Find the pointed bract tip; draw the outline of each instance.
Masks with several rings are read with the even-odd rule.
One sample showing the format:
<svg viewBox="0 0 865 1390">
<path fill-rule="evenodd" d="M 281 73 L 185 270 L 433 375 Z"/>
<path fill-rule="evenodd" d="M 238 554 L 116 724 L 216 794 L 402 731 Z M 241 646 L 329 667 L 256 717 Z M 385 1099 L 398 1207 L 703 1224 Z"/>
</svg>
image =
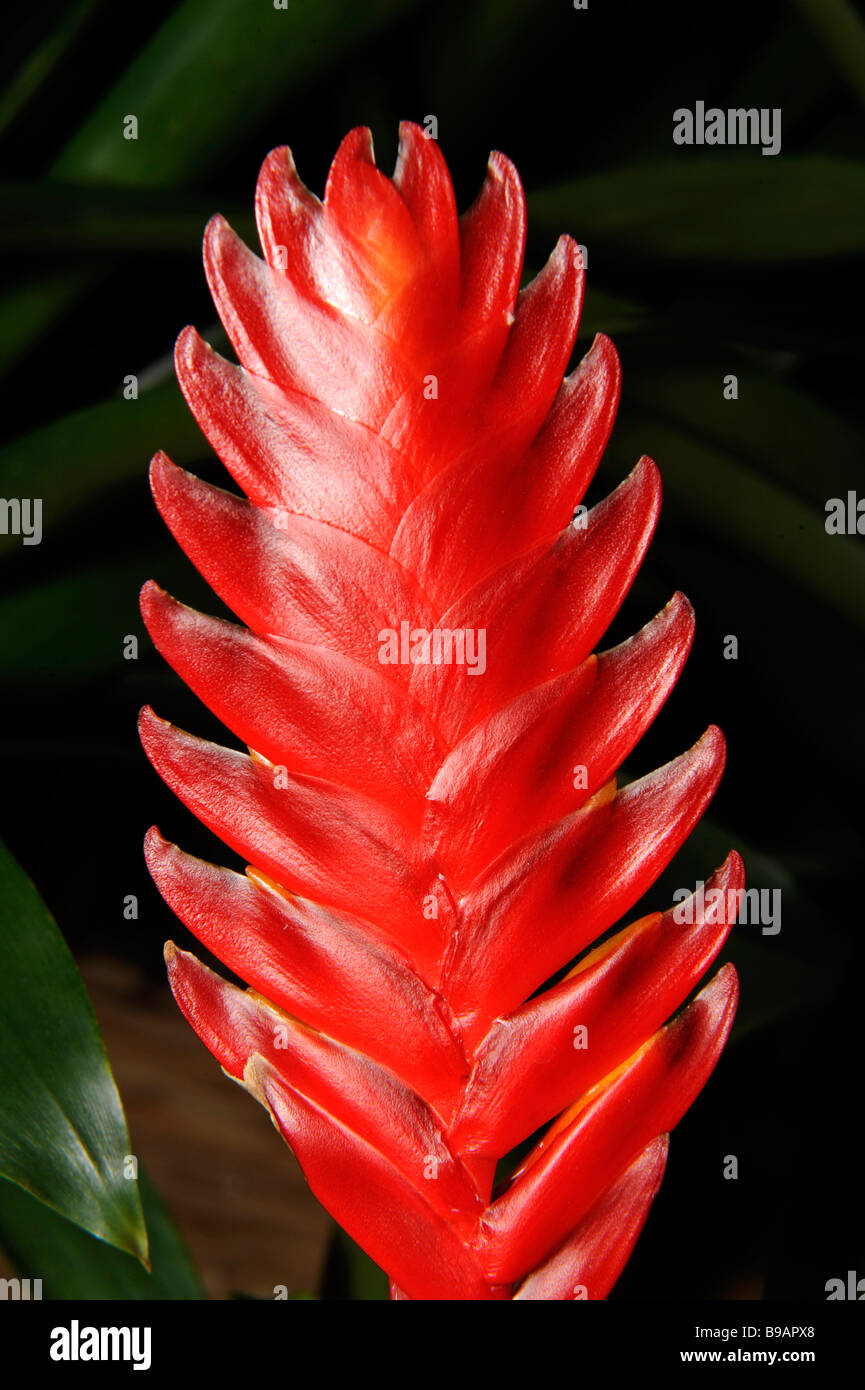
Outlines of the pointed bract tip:
<svg viewBox="0 0 865 1390">
<path fill-rule="evenodd" d="M 706 888 L 713 888 L 717 887 L 726 889 L 739 886 L 744 882 L 744 866 L 740 857 L 732 850 L 724 860 L 715 870 L 706 884 Z"/>
<path fill-rule="evenodd" d="M 274 1071 L 270 1064 L 260 1053 L 252 1052 L 245 1063 L 241 1083 L 249 1093 L 266 1109 L 277 1132 L 282 1133 L 271 1098 L 274 1089 L 273 1080 Z"/>
<path fill-rule="evenodd" d="M 159 449 L 155 452 L 150 461 L 148 472 L 148 478 L 151 494 L 158 506 L 159 495 L 167 480 L 175 473 L 180 471 L 170 458 L 163 450 Z"/>
<path fill-rule="evenodd" d="M 152 497 L 164 520 L 168 521 L 163 508 L 180 482 L 193 476 L 173 462 L 169 456 L 162 451 L 158 451 L 151 461 L 149 472 L 149 480 Z"/>
<path fill-rule="evenodd" d="M 227 233 L 234 235 L 229 223 L 223 214 L 217 212 L 210 217 L 205 226 L 204 235 L 204 239 L 219 237 Z"/>
<path fill-rule="evenodd" d="M 712 770 L 711 789 L 709 794 L 713 795 L 722 775 L 726 761 L 726 739 L 721 729 L 713 724 L 708 726 L 704 733 L 682 756 L 691 767 L 702 766 L 705 771 Z"/>
<path fill-rule="evenodd" d="M 225 217 L 218 212 L 210 218 L 205 227 L 202 239 L 202 256 L 212 295 L 213 287 L 212 278 L 221 262 L 226 243 L 233 239 L 235 235 Z"/>
<path fill-rule="evenodd" d="M 710 724 L 694 746 L 695 749 L 702 748 L 709 750 L 714 754 L 724 756 L 726 755 L 726 739 L 720 727 L 715 724 Z"/>
<path fill-rule="evenodd" d="M 154 579 L 148 579 L 142 586 L 139 593 L 139 605 L 142 615 L 145 619 L 154 606 L 156 602 L 168 596 L 166 592 Z"/>
<path fill-rule="evenodd" d="M 358 126 L 349 131 L 338 147 L 331 165 L 331 174 L 328 178 L 328 184 L 335 168 L 344 163 L 359 161 L 375 166 L 375 155 L 373 137 L 371 129 L 365 126 Z M 327 201 L 327 187 L 324 194 Z"/>
<path fill-rule="evenodd" d="M 641 1173 L 653 1197 L 657 1192 L 663 1178 L 669 1154 L 670 1133 L 663 1133 L 651 1141 L 640 1153 L 631 1165 L 631 1170 Z"/>
<path fill-rule="evenodd" d="M 524 230 L 526 221 L 525 195 L 521 179 L 515 165 L 506 155 L 497 150 L 492 150 L 488 158 L 486 178 L 479 198 L 483 196 L 484 191 L 490 192 L 492 184 L 499 185 L 493 196 L 504 200 L 505 205 L 517 206 L 520 212 L 520 220 Z"/>
<path fill-rule="evenodd" d="M 209 346 L 201 337 L 194 325 L 188 324 L 181 330 L 176 339 L 174 347 L 174 358 L 175 366 L 181 363 L 190 363 L 202 351 L 212 351 Z"/>
<path fill-rule="evenodd" d="M 660 495 L 661 485 L 661 476 L 659 467 L 653 458 L 648 455 L 642 455 L 637 462 L 628 477 L 632 478 L 637 477 L 653 480 Z"/>
<path fill-rule="evenodd" d="M 168 721 L 163 720 L 157 716 L 151 705 L 145 704 L 139 712 L 137 727 L 143 745 L 147 750 L 149 737 L 161 727 L 170 728 Z"/>
<path fill-rule="evenodd" d="M 659 1136 L 648 1147 L 648 1151 L 655 1149 L 658 1155 L 666 1158 L 670 1144 L 670 1133 L 664 1133 Z"/>
<path fill-rule="evenodd" d="M 176 847 L 162 835 L 157 826 L 154 825 L 147 830 L 144 839 L 144 852 L 145 860 L 149 868 L 164 858 L 169 851 Z"/>
<path fill-rule="evenodd" d="M 664 612 L 682 612 L 694 616 L 694 608 L 687 596 L 680 590 L 676 590 L 673 594 L 665 607 Z"/>
<path fill-rule="evenodd" d="M 727 1032 L 732 1023 L 739 996 L 739 983 L 737 971 L 731 961 L 719 969 L 711 979 L 696 995 L 692 1005 L 702 1001 L 720 1014 L 725 1013 L 729 1014 L 727 1021 Z"/>
<path fill-rule="evenodd" d="M 615 371 L 617 377 L 621 377 L 621 366 L 618 352 L 612 339 L 606 334 L 598 331 L 594 336 L 591 344 L 582 361 L 589 365 L 595 365 L 597 361 L 602 361 Z"/>
<path fill-rule="evenodd" d="M 575 271 L 579 274 L 583 274 L 582 254 L 578 244 L 569 234 L 561 234 L 558 239 L 548 259 L 546 268 L 555 269 L 561 274 L 570 271 Z"/>
<path fill-rule="evenodd" d="M 740 880 L 744 883 L 746 875 L 744 860 L 738 851 L 731 849 L 721 868 L 727 872 L 730 878 Z"/>
<path fill-rule="evenodd" d="M 259 186 L 262 182 L 266 172 L 274 171 L 280 178 L 290 178 L 296 174 L 296 164 L 292 149 L 286 144 L 274 147 L 270 150 L 263 160 L 259 175 Z"/>
<path fill-rule="evenodd" d="M 522 189 L 521 181 L 516 167 L 511 159 L 499 149 L 492 149 L 489 154 L 487 162 L 487 170 L 501 180 L 505 179 L 512 180 Z"/>
<path fill-rule="evenodd" d="M 398 132 L 400 147 L 404 144 L 410 144 L 420 139 L 427 140 L 428 136 L 424 128 L 419 123 L 405 119 L 399 122 L 398 127 Z"/>
</svg>

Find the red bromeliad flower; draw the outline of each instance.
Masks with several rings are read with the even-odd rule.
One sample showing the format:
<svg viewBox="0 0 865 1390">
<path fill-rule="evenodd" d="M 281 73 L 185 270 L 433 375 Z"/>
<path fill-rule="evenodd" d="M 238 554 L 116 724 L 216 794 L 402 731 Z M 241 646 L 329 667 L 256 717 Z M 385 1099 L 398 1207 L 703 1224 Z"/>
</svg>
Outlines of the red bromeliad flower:
<svg viewBox="0 0 865 1390">
<path fill-rule="evenodd" d="M 513 165 L 495 153 L 478 200 L 461 220 L 438 144 L 405 123 L 393 181 L 376 170 L 369 131 L 351 131 L 334 158 L 322 203 L 300 183 L 288 149 L 274 150 L 262 168 L 256 201 L 263 262 L 217 216 L 206 229 L 204 255 L 210 289 L 242 366 L 223 361 L 190 327 L 177 342 L 177 375 L 196 420 L 249 500 L 206 485 L 158 454 L 151 469 L 154 499 L 177 540 L 245 628 L 190 611 L 150 583 L 141 598 L 149 634 L 173 667 L 250 752 L 205 743 L 143 711 L 142 743 L 160 775 L 198 817 L 250 865 L 244 875 L 197 861 L 150 831 L 146 859 L 164 899 L 203 944 L 250 985 L 242 991 L 168 943 L 168 971 L 178 1005 L 221 1065 L 267 1107 L 322 1203 L 391 1278 L 394 1299 L 603 1299 L 628 1258 L 663 1174 L 669 1133 L 709 1077 L 730 1029 L 738 992 L 734 968 L 728 965 L 670 1022 L 727 937 L 723 893 L 643 918 L 589 951 L 559 982 L 537 992 L 628 912 L 667 864 L 705 809 L 721 776 L 725 745 L 715 727 L 675 761 L 617 792 L 615 774 L 674 686 L 692 641 L 692 609 L 681 593 L 630 642 L 591 656 L 628 591 L 654 530 L 661 496 L 657 468 L 647 457 L 600 506 L 575 514 L 611 430 L 620 388 L 616 350 L 603 335 L 565 380 L 585 283 L 578 246 L 563 236 L 544 270 L 521 292 L 525 199 Z M 496 1161 L 552 1120 L 515 1172 L 494 1190 Z M 742 862 L 733 852 L 708 886 L 741 889 Z"/>
</svg>

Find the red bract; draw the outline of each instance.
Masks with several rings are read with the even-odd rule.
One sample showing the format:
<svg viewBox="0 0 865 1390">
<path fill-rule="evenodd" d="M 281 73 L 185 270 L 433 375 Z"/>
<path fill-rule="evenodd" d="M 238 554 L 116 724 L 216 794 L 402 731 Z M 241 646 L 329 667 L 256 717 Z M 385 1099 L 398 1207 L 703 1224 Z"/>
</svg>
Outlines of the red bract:
<svg viewBox="0 0 865 1390">
<path fill-rule="evenodd" d="M 246 628 L 189 611 L 151 583 L 141 597 L 149 634 L 172 666 L 250 752 L 216 747 L 143 712 L 141 738 L 157 771 L 193 812 L 250 865 L 244 875 L 195 860 L 150 831 L 146 857 L 164 899 L 202 943 L 250 986 L 244 992 L 168 944 L 170 983 L 181 1009 L 222 1066 L 266 1105 L 320 1200 L 391 1278 L 394 1297 L 417 1299 L 603 1299 L 626 1261 L 662 1177 L 669 1134 L 716 1064 L 736 1010 L 736 974 L 728 965 L 669 1023 L 720 949 L 729 928 L 718 894 L 639 921 L 607 939 L 556 984 L 548 982 L 630 910 L 670 860 L 704 810 L 721 776 L 725 747 L 717 728 L 668 765 L 617 792 L 615 774 L 672 689 L 692 643 L 693 612 L 681 593 L 631 641 L 591 656 L 627 593 L 657 523 L 659 474 L 649 458 L 587 516 L 577 509 L 611 430 L 620 388 L 617 353 L 603 335 L 565 380 L 585 283 L 578 246 L 563 236 L 544 270 L 520 292 L 525 223 L 523 191 L 510 161 L 494 153 L 480 197 L 461 220 L 438 144 L 405 123 L 393 181 L 376 170 L 369 131 L 355 129 L 339 147 L 321 203 L 300 184 L 288 149 L 273 151 L 262 168 L 256 202 L 264 262 L 215 217 L 205 235 L 205 266 L 216 305 L 242 365 L 230 365 L 188 328 L 177 342 L 177 374 L 195 418 L 249 500 L 209 487 L 158 455 L 151 468 L 154 499 L 179 543 Z M 493 1191 L 496 1161 L 554 1120 L 507 1181 Z M 732 853 L 708 886 L 741 889 L 742 862 Z"/>
</svg>

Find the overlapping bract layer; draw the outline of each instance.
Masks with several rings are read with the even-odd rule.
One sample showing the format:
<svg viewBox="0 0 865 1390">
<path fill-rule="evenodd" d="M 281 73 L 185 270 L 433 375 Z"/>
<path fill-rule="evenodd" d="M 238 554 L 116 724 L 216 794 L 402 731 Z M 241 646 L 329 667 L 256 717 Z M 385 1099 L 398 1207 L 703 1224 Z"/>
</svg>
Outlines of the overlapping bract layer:
<svg viewBox="0 0 865 1390">
<path fill-rule="evenodd" d="M 663 1174 L 668 1135 L 710 1074 L 736 1007 L 736 974 L 728 966 L 669 1024 L 727 937 L 724 905 L 651 915 L 606 940 L 558 983 L 536 992 L 625 915 L 669 861 L 705 808 L 722 773 L 723 738 L 713 727 L 683 756 L 618 792 L 614 776 L 670 692 L 691 647 L 693 614 L 681 593 L 630 642 L 592 656 L 630 587 L 655 527 L 660 499 L 658 471 L 648 458 L 589 516 L 572 520 L 609 436 L 619 397 L 619 364 L 604 336 L 563 381 L 578 326 L 584 278 L 578 246 L 563 236 L 544 270 L 520 292 L 525 226 L 523 191 L 510 161 L 495 153 L 478 200 L 460 220 L 438 145 L 406 123 L 393 181 L 375 168 L 369 132 L 354 130 L 338 150 L 321 203 L 301 185 L 287 149 L 273 151 L 262 169 L 256 201 L 263 262 L 216 217 L 205 232 L 205 266 L 215 302 L 242 366 L 221 359 L 189 328 L 177 342 L 177 373 L 193 414 L 247 499 L 207 486 L 158 455 L 151 470 L 155 502 L 181 546 L 245 627 L 189 611 L 151 583 L 141 597 L 147 629 L 165 658 L 250 752 L 207 744 L 143 711 L 141 739 L 158 772 L 195 814 L 250 865 L 245 875 L 199 862 L 150 831 L 147 862 L 164 898 L 198 939 L 250 986 L 241 991 L 169 944 L 169 975 L 179 1006 L 222 1066 L 266 1104 L 319 1198 L 391 1277 L 394 1297 L 420 1299 L 603 1299 L 625 1263 Z M 495 1162 L 550 1120 L 554 1122 L 509 1179 L 494 1191 Z M 709 886 L 740 889 L 742 862 L 732 853 Z"/>
</svg>

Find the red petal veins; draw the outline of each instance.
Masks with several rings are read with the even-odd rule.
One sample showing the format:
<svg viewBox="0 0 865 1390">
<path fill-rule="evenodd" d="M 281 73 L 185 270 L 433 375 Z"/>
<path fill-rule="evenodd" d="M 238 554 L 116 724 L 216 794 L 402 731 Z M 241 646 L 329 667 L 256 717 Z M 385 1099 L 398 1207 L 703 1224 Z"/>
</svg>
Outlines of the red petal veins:
<svg viewBox="0 0 865 1390">
<path fill-rule="evenodd" d="M 193 737 L 143 710 L 139 727 L 144 750 L 166 783 L 207 827 L 242 857 L 290 891 L 377 920 L 421 965 L 432 966 L 441 954 L 447 899 L 439 896 L 438 916 L 432 921 L 423 916 L 424 897 L 435 892 L 434 868 L 419 850 L 409 826 L 371 798 L 310 778 L 285 775 L 265 761 Z"/>
<path fill-rule="evenodd" d="M 291 282 L 254 255 L 219 216 L 209 222 L 204 241 L 205 262 L 211 294 L 225 328 L 243 366 L 255 375 L 319 399 L 332 409 L 376 430 L 382 426 L 394 401 L 418 381 L 418 372 L 372 327 L 302 295 Z"/>
<path fill-rule="evenodd" d="M 442 763 L 426 796 L 430 804 L 426 829 L 443 862 L 471 881 L 518 838 L 570 815 L 599 791 L 635 746 L 674 686 L 689 652 L 693 635 L 693 610 L 685 597 L 678 593 L 662 613 L 633 638 L 597 658 L 590 658 L 575 670 L 527 692 L 473 728 Z M 511 806 L 520 805 L 519 824 L 515 825 Z M 502 786 L 509 788 L 506 802 L 497 795 Z"/>
<path fill-rule="evenodd" d="M 154 828 L 147 836 L 146 855 L 149 869 L 166 902 L 201 943 L 238 976 L 281 1009 L 317 1029 L 328 1031 L 393 1071 L 433 1104 L 452 1103 L 468 1073 L 466 1058 L 454 1039 L 446 1002 L 425 984 L 410 961 L 375 925 L 286 893 L 253 871 L 245 876 L 195 859 L 164 840 Z"/>
<path fill-rule="evenodd" d="M 213 973 L 191 954 L 179 951 L 170 942 L 166 950 L 170 983 L 177 1002 L 200 1037 L 230 1075 L 242 1081 L 250 1060 L 256 1055 L 267 1060 L 284 1085 L 320 1107 L 372 1144 L 385 1129 L 389 1137 L 389 1152 L 403 1174 L 414 1184 L 429 1182 L 430 1204 L 440 1212 L 463 1211 L 466 1231 L 472 1227 L 472 1214 L 480 1211 L 480 1200 L 465 1169 L 455 1158 L 442 1138 L 440 1121 L 430 1106 L 392 1073 L 364 1055 L 300 1023 Z M 424 1167 L 434 1168 L 435 1178 L 423 1179 Z"/>
<path fill-rule="evenodd" d="M 674 1127 L 710 1076 L 732 1026 L 738 999 L 738 985 L 734 967 L 725 965 L 686 1010 L 645 1044 L 635 1057 L 594 1093 L 561 1117 L 512 1178 L 506 1191 L 487 1209 L 482 1222 L 481 1246 L 489 1279 L 499 1281 L 512 1279 L 550 1254 L 599 1197 L 611 1172 L 619 1172 L 652 1138 Z"/>
<path fill-rule="evenodd" d="M 151 488 L 160 513 L 183 549 L 225 603 L 256 632 L 328 648 L 381 671 L 379 632 L 386 628 L 396 628 L 410 614 L 412 627 L 433 627 L 436 620 L 424 594 L 402 567 L 365 541 L 324 522 L 290 512 L 277 518 L 243 499 L 201 481 L 157 453 L 151 467 Z M 392 678 L 407 682 L 412 668 L 397 665 L 387 669 Z"/>
<path fill-rule="evenodd" d="M 340 144 L 321 200 L 303 185 L 287 146 L 266 157 L 255 193 L 261 260 L 216 216 L 204 233 L 205 274 L 241 365 L 223 360 L 189 327 L 176 343 L 176 373 L 193 415 L 246 498 L 212 487 L 156 455 L 150 472 L 154 500 L 175 538 L 244 627 L 192 611 L 149 583 L 142 592 L 143 617 L 160 652 L 248 752 L 208 743 L 142 711 L 141 742 L 164 782 L 248 866 L 245 874 L 197 861 L 151 831 L 145 853 L 161 895 L 202 944 L 250 987 L 244 992 L 170 946 L 168 971 L 181 1010 L 223 1066 L 261 1101 L 296 1154 L 314 1193 L 389 1276 L 393 1300 L 604 1299 L 633 1247 L 663 1174 L 669 1134 L 710 1074 L 732 1023 L 738 984 L 729 965 L 672 1020 L 722 949 L 745 873 L 733 852 L 701 895 L 606 935 L 649 889 L 705 810 L 724 768 L 724 738 L 713 726 L 688 753 L 617 792 L 616 775 L 671 692 L 692 646 L 694 614 L 681 593 L 632 639 L 593 655 L 631 587 L 659 519 L 660 473 L 649 458 L 589 513 L 581 505 L 612 428 L 620 393 L 620 361 L 603 334 L 567 378 L 586 280 L 578 243 L 564 235 L 541 273 L 522 289 L 526 203 L 514 165 L 494 152 L 477 200 L 461 218 L 438 141 L 404 121 L 392 179 L 377 168 L 369 129 L 353 129 Z M 548 1132 L 495 1195 L 493 1178 L 501 1158 L 549 1121 Z"/>
<path fill-rule="evenodd" d="M 364 129 L 347 136 L 334 159 L 325 191 L 325 226 L 331 243 L 340 245 L 347 262 L 351 257 L 350 292 L 354 313 L 397 341 L 402 352 L 430 332 L 430 310 L 424 311 L 434 297 L 435 277 L 430 276 L 426 250 L 411 212 L 395 184 L 375 167 L 370 132 Z M 440 310 L 432 309 L 433 322 L 440 317 Z M 413 316 L 411 308 L 421 310 Z"/>
<path fill-rule="evenodd" d="M 453 1137 L 460 1150 L 495 1154 L 509 1151 L 620 1065 L 678 1008 L 718 954 L 732 926 L 732 919 L 714 898 L 709 906 L 695 897 L 666 912 L 641 919 L 589 954 L 562 982 L 495 1023 L 477 1051 L 474 1072 L 466 1088 L 464 1107 L 453 1128 Z M 741 857 L 732 853 L 706 886 L 709 894 L 734 892 L 745 884 Z"/>
<path fill-rule="evenodd" d="M 306 644 L 268 641 L 234 624 L 205 616 L 180 604 L 151 582 L 141 592 L 141 611 L 152 641 L 181 677 L 246 745 L 273 763 L 287 767 L 294 774 L 335 780 L 402 810 L 407 817 L 420 820 L 423 794 L 438 760 L 435 732 L 406 694 L 377 671 L 347 657 Z M 419 735 L 423 723 L 428 731 L 426 741 Z"/>
<path fill-rule="evenodd" d="M 462 925 L 447 972 L 449 998 L 464 1027 L 475 1041 L 485 1033 L 490 1019 L 512 1009 L 629 910 L 670 861 L 708 805 L 722 774 L 726 748 L 720 731 L 712 727 L 691 750 L 609 799 L 600 793 L 581 811 L 530 839 L 500 861 L 466 895 L 460 906 Z"/>
<path fill-rule="evenodd" d="M 600 335 L 577 370 L 563 383 L 545 425 L 528 448 L 491 419 L 482 439 L 448 469 L 442 470 L 407 509 L 392 541 L 391 552 L 445 608 L 493 571 L 545 541 L 550 542 L 571 520 L 595 471 L 611 431 L 619 394 L 618 358 L 610 341 Z"/>
<path fill-rule="evenodd" d="M 579 248 L 570 237 L 563 236 L 543 269 L 520 294 L 517 304 L 514 325 L 499 367 L 486 411 L 490 424 L 506 416 L 509 431 L 530 442 L 541 427 L 559 391 L 572 350 L 580 318 L 584 288 L 584 273 Z"/>
<path fill-rule="evenodd" d="M 516 304 L 522 270 L 526 231 L 526 213 L 524 193 L 517 171 L 509 159 L 498 151 L 490 155 L 485 182 L 475 202 L 461 220 L 460 229 L 462 276 L 463 283 L 462 306 L 463 331 L 468 336 L 489 325 L 500 331 L 504 330 Z"/>
<path fill-rule="evenodd" d="M 317 282 L 315 274 L 316 253 L 326 252 L 327 243 L 321 231 L 322 204 L 305 186 L 299 178 L 291 150 L 285 146 L 272 150 L 263 163 L 256 186 L 255 209 L 259 238 L 268 264 L 275 270 L 287 271 L 290 265 L 294 280 L 310 294 L 322 293 L 324 286 Z"/>
<path fill-rule="evenodd" d="M 449 171 L 436 140 L 430 138 L 422 128 L 411 122 L 400 123 L 399 149 L 393 183 L 399 191 L 410 214 L 433 271 L 437 296 L 445 311 L 452 314 L 459 305 L 461 294 L 461 261 L 459 225 L 455 198 Z"/>
<path fill-rule="evenodd" d="M 670 1137 L 664 1135 L 650 1143 L 598 1200 L 565 1243 L 521 1284 L 514 1296 L 515 1300 L 532 1301 L 585 1299 L 595 1301 L 604 1299 L 616 1281 L 639 1235 L 664 1174 Z"/>
<path fill-rule="evenodd" d="M 632 584 L 657 522 L 660 505 L 660 485 L 657 467 L 645 458 L 621 486 L 590 513 L 585 528 L 568 527 L 550 548 L 539 548 L 500 570 L 455 603 L 439 620 L 440 629 L 485 633 L 486 668 L 481 678 L 466 665 L 452 667 L 418 664 L 412 677 L 412 691 L 429 711 L 445 738 L 455 743 L 477 722 L 517 695 L 579 665 L 606 631 Z"/>
<path fill-rule="evenodd" d="M 223 360 L 190 328 L 179 337 L 175 354 L 176 373 L 187 402 L 210 444 L 254 504 L 311 517 L 352 533 L 383 549 L 388 549 L 403 511 L 413 495 L 405 464 L 385 441 L 364 426 L 337 413 L 325 405 L 288 387 L 280 388 Z M 356 461 L 356 471 L 346 470 L 342 459 L 346 453 Z"/>
<path fill-rule="evenodd" d="M 298 1093 L 291 1092 L 268 1063 L 252 1061 L 247 1074 L 247 1084 L 259 1090 L 277 1125 L 303 1168 L 313 1192 L 351 1236 L 378 1263 L 390 1272 L 410 1298 L 429 1300 L 485 1300 L 510 1298 L 508 1285 L 493 1286 L 485 1277 L 477 1257 L 465 1243 L 459 1224 L 442 1216 L 433 1205 L 426 1183 L 423 1187 L 405 1177 L 393 1161 L 385 1135 L 380 1149 Z"/>
</svg>

